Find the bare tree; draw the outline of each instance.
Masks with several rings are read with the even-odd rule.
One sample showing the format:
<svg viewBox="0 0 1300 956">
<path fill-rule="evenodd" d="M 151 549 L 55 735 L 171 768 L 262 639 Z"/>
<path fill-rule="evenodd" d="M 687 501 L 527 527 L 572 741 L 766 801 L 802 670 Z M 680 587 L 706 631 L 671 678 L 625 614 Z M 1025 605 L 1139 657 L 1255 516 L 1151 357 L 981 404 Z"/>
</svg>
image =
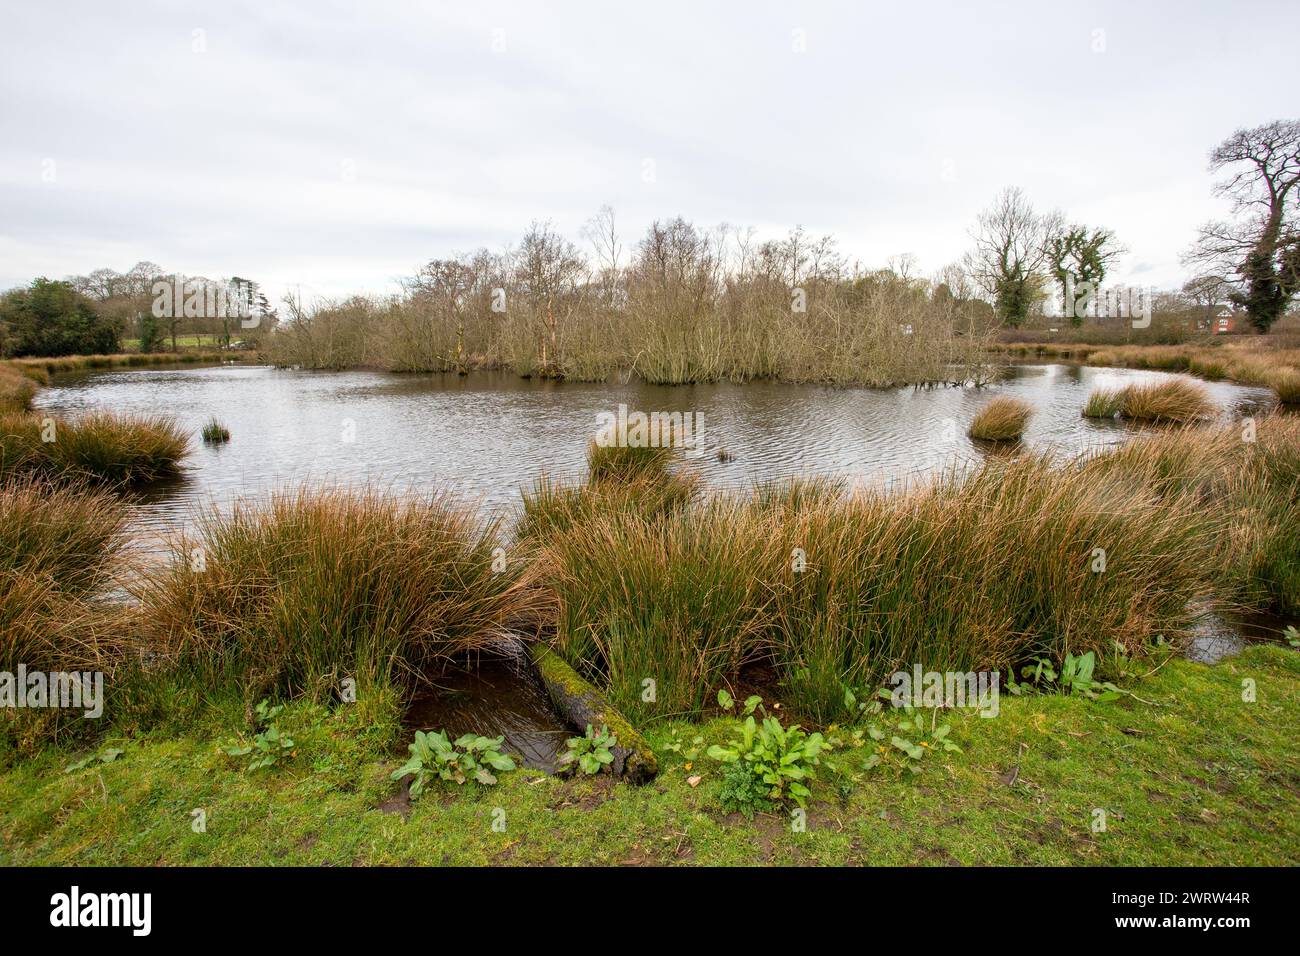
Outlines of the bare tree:
<svg viewBox="0 0 1300 956">
<path fill-rule="evenodd" d="M 551 223 L 534 221 L 526 233 L 514 255 L 514 276 L 518 291 L 544 323 L 546 342 L 542 347 L 540 366 L 544 372 L 549 372 L 558 360 L 559 347 L 558 336 L 560 324 L 574 311 L 581 297 L 580 292 L 588 274 L 587 264 L 574 244 L 554 230 Z"/>
<path fill-rule="evenodd" d="M 1002 192 L 991 207 L 979 216 L 973 236 L 975 247 L 964 259 L 964 268 L 993 301 L 998 317 L 1009 326 L 1016 327 L 1023 323 L 1034 306 L 1042 300 L 1047 284 L 1045 270 L 1048 264 L 1047 239 L 1060 229 L 1058 216 L 1037 214 L 1020 188 L 1010 187 Z"/>
<path fill-rule="evenodd" d="M 1205 276 L 1216 277 L 1229 286 L 1229 300 L 1246 308 L 1252 326 L 1264 333 L 1281 317 L 1300 288 L 1300 170 L 1300 121 L 1275 121 L 1252 129 L 1239 129 L 1211 152 L 1210 171 L 1232 173 L 1215 187 L 1217 192 L 1232 199 L 1234 220 L 1206 223 L 1185 259 Z"/>
</svg>

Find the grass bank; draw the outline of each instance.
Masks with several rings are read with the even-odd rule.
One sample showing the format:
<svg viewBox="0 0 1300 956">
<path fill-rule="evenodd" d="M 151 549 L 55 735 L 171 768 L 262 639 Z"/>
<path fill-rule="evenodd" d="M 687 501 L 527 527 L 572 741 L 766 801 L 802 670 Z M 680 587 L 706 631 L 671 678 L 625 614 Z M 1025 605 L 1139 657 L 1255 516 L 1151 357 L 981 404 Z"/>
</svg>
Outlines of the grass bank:
<svg viewBox="0 0 1300 956">
<path fill-rule="evenodd" d="M 702 724 L 664 723 L 647 728 L 664 770 L 645 787 L 613 786 L 606 777 L 565 780 L 526 770 L 505 774 L 493 789 L 440 786 L 410 806 L 395 798 L 389 773 L 401 760 L 391 735 L 356 706 L 291 705 L 283 720 L 298 745 L 296 756 L 269 771 L 247 772 L 221 749 L 240 721 L 237 713 L 221 714 L 180 734 L 156 733 L 108 742 L 124 752 L 114 760 L 64 772 L 86 750 L 53 748 L 0 770 L 0 861 L 7 865 L 374 865 L 378 864 L 489 865 L 1293 865 L 1300 856 L 1300 765 L 1291 732 L 1300 717 L 1300 656 L 1283 649 L 1257 646 L 1213 668 L 1176 659 L 1131 686 L 1149 705 L 1128 697 L 1104 704 L 1074 695 L 1004 699 L 999 718 L 947 714 L 963 753 L 935 754 L 919 774 L 857 770 L 867 749 L 832 731 L 846 745 L 831 754 L 843 766 L 844 796 L 828 768 L 825 793 L 808 806 L 806 832 L 795 832 L 788 813 L 760 813 L 752 819 L 719 809 L 722 776 L 717 765 L 673 750 L 678 739 L 725 742 L 736 730 L 734 718 L 713 718 Z M 1241 700 L 1245 679 L 1258 688 L 1256 703 Z M 195 811 L 203 812 L 205 832 L 195 832 Z M 1105 830 L 1093 829 L 1104 809 Z"/>
<path fill-rule="evenodd" d="M 96 412 L 68 420 L 21 413 L 0 414 L 0 477 L 31 475 L 53 480 L 124 485 L 144 483 L 177 475 L 189 446 L 189 438 L 173 420 L 160 416 L 129 416 L 106 412 Z"/>
<path fill-rule="evenodd" d="M 1284 404 L 1300 403 L 1300 349 L 1288 347 L 1270 347 L 1255 340 L 1240 341 L 1205 344 L 1168 345 L 1122 345 L 1112 346 L 1071 343 L 996 343 L 989 347 L 992 354 L 1023 359 L 1059 358 L 1095 366 L 1119 367 L 1187 373 L 1210 381 L 1228 380 L 1241 384 L 1271 388 Z"/>
<path fill-rule="evenodd" d="M 124 485 L 145 483 L 178 475 L 189 445 L 189 437 L 165 416 L 129 416 L 99 411 L 68 420 L 33 414 L 33 400 L 39 388 L 50 383 L 53 374 L 80 370 L 190 362 L 219 362 L 222 353 L 184 353 L 172 354 L 156 353 L 13 359 L 0 364 L 0 479 L 25 476 L 67 482 Z"/>
</svg>

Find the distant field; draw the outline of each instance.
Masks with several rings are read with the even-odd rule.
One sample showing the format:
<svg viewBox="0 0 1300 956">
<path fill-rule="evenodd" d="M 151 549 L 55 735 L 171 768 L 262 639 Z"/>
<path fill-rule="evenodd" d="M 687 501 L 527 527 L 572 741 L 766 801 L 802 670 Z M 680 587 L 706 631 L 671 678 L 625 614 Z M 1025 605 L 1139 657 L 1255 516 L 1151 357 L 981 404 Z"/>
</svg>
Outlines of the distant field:
<svg viewBox="0 0 1300 956">
<path fill-rule="evenodd" d="M 191 334 L 189 335 L 177 335 L 175 345 L 179 348 L 214 348 L 219 347 L 218 336 Z M 139 351 L 140 338 L 122 338 L 121 343 L 123 351 Z M 171 342 L 170 336 L 164 336 L 162 340 L 165 346 L 170 348 Z"/>
</svg>

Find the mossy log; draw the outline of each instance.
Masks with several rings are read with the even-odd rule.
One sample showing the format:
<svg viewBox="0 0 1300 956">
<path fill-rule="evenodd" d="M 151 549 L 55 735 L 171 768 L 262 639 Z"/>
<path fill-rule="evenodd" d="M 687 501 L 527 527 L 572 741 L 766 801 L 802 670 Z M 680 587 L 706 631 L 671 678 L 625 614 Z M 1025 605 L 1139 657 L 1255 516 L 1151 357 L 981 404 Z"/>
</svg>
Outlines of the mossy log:
<svg viewBox="0 0 1300 956">
<path fill-rule="evenodd" d="M 576 727 L 584 730 L 588 724 L 598 728 L 604 724 L 616 738 L 611 768 L 614 775 L 634 784 L 644 784 L 657 775 L 657 760 L 650 746 L 604 695 L 545 645 L 539 643 L 532 646 L 531 656 L 549 696 L 559 712 Z"/>
</svg>

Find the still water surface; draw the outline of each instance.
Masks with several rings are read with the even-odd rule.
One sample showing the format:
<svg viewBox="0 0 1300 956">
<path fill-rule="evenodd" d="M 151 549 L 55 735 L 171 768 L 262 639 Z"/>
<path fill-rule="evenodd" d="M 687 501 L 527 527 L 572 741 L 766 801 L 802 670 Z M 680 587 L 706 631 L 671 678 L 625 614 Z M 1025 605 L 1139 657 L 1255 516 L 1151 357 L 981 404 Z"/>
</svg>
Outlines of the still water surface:
<svg viewBox="0 0 1300 956">
<path fill-rule="evenodd" d="M 300 484 L 374 485 L 397 494 L 447 489 L 489 513 L 512 514 L 521 491 L 542 475 L 581 477 L 586 443 L 598 428 L 598 414 L 615 412 L 621 403 L 638 410 L 695 413 L 697 447 L 685 456 L 711 486 L 746 486 L 755 480 L 817 474 L 841 476 L 857 484 L 883 484 L 978 460 L 989 452 L 964 434 L 975 411 L 997 393 L 1026 399 L 1037 409 L 1024 441 L 1028 447 L 1069 453 L 1126 440 L 1135 430 L 1119 423 L 1084 420 L 1079 411 L 1093 388 L 1168 377 L 1163 373 L 1050 364 L 1012 366 L 1005 380 L 987 388 L 842 389 L 769 383 L 680 386 L 573 384 L 522 379 L 509 373 L 414 375 L 363 371 L 328 373 L 241 366 L 128 369 L 63 376 L 38 395 L 38 407 L 63 416 L 94 409 L 172 416 L 194 436 L 183 479 L 153 487 L 136 502 L 132 530 L 157 547 L 164 534 L 189 525 L 200 505 L 228 506 L 234 500 Z M 1213 382 L 1207 385 L 1225 417 L 1255 411 L 1272 403 L 1268 390 Z M 204 446 L 196 436 L 212 415 L 228 425 L 233 440 L 222 446 Z"/>
</svg>

